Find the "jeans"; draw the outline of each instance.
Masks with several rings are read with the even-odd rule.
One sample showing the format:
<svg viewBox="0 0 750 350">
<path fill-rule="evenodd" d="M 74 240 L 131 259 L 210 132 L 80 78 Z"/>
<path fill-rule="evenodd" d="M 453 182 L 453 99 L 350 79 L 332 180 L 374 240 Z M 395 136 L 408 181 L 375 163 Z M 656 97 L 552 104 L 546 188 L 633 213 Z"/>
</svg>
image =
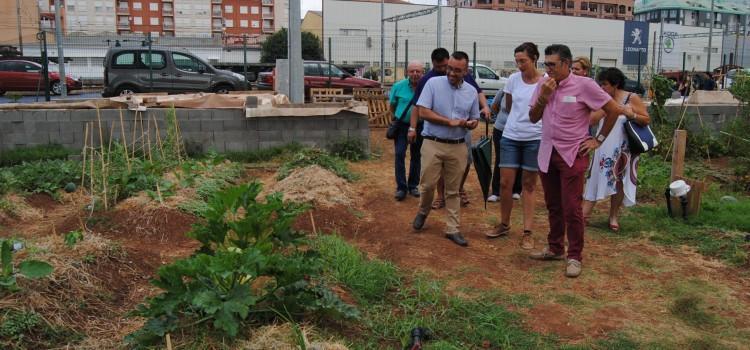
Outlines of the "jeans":
<svg viewBox="0 0 750 350">
<path fill-rule="evenodd" d="M 406 191 L 417 189 L 420 181 L 421 161 L 421 150 L 423 139 L 421 135 L 422 124 L 420 123 L 417 128 L 417 140 L 410 145 L 407 138 L 410 125 L 399 121 L 399 126 L 394 140 L 395 154 L 395 176 L 397 187 L 397 191 Z M 406 175 L 405 162 L 407 145 L 411 153 L 409 168 L 408 181 Z"/>
<path fill-rule="evenodd" d="M 495 151 L 494 158 L 493 174 L 491 182 L 491 195 L 500 196 L 500 169 L 499 167 L 501 154 L 500 151 L 500 141 L 502 137 L 503 131 L 493 127 L 493 134 L 492 139 Z M 515 194 L 520 194 L 522 190 L 522 172 L 519 166 L 518 172 L 517 170 L 512 192 Z"/>
</svg>

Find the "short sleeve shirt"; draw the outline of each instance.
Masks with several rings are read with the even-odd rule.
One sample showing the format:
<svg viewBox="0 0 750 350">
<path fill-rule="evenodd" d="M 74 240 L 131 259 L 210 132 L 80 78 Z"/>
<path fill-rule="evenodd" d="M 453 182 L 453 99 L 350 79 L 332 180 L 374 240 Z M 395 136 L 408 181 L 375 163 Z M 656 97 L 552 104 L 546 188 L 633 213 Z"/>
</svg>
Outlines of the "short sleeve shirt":
<svg viewBox="0 0 750 350">
<path fill-rule="evenodd" d="M 446 76 L 440 76 L 430 80 L 426 83 L 417 103 L 418 106 L 429 109 L 442 116 L 451 119 L 479 119 L 479 113 L 478 94 L 475 88 L 464 81 L 458 88 L 451 85 Z M 467 129 L 460 127 L 451 127 L 444 125 L 435 124 L 425 120 L 425 125 L 422 134 L 424 136 L 429 136 L 453 140 L 464 138 L 467 133 Z"/>
<path fill-rule="evenodd" d="M 523 81 L 522 73 L 519 71 L 510 76 L 504 88 L 504 92 L 512 96 L 512 105 L 505 128 L 503 133 L 503 137 L 516 141 L 531 141 L 541 139 L 543 121 L 536 123 L 531 123 L 529 115 L 530 108 L 529 102 L 539 82 L 532 84 L 528 84 Z"/>
<path fill-rule="evenodd" d="M 392 86 L 390 93 L 390 102 L 392 105 L 396 105 L 395 113 L 395 117 L 405 123 L 409 123 L 411 114 L 411 103 L 414 96 L 414 92 L 409 83 L 409 79 L 403 79 Z"/>
<path fill-rule="evenodd" d="M 589 132 L 590 113 L 601 108 L 612 99 L 593 79 L 570 74 L 567 78 L 558 83 L 558 87 L 552 93 L 542 115 L 543 122 L 542 135 L 538 156 L 539 170 L 547 174 L 553 149 L 557 151 L 568 166 L 572 167 L 581 144 L 590 137 Z M 534 105 L 539 97 L 542 85 L 547 78 L 542 78 L 539 82 L 529 103 L 530 107 Z"/>
<path fill-rule="evenodd" d="M 438 77 L 447 75 L 444 73 L 438 73 L 433 70 L 428 71 L 420 80 L 415 91 L 414 97 L 412 103 L 414 105 L 416 105 L 418 100 L 425 85 L 427 81 L 434 77 Z M 476 89 L 477 93 L 481 93 L 482 90 L 471 75 L 472 74 L 467 74 L 464 78 L 464 82 L 472 86 Z"/>
</svg>

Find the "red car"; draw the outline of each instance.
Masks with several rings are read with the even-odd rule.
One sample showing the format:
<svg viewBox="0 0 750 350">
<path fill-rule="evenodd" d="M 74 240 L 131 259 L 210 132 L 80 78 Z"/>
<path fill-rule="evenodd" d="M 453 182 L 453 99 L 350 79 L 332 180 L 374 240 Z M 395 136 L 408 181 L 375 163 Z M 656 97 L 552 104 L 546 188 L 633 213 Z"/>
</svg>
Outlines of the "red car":
<svg viewBox="0 0 750 350">
<path fill-rule="evenodd" d="M 354 88 L 379 88 L 380 84 L 376 81 L 362 78 L 355 77 L 336 66 L 332 64 L 330 66 L 330 79 L 329 76 L 329 63 L 322 61 L 304 61 L 304 79 L 305 97 L 309 96 L 309 92 L 310 88 L 343 88 L 345 93 L 351 94 Z M 270 90 L 274 89 L 274 82 L 275 68 L 273 72 L 263 72 L 259 74 L 257 88 L 261 90 Z"/>
<path fill-rule="evenodd" d="M 42 75 L 42 66 L 38 63 L 25 60 L 2 60 L 0 63 L 0 96 L 9 91 L 44 91 L 44 81 Z M 48 71 L 50 90 L 53 94 L 57 95 L 61 94 L 61 85 L 59 72 Z M 71 75 L 67 75 L 66 81 L 67 87 L 67 91 L 80 90 L 82 86 L 81 80 L 73 78 Z"/>
</svg>

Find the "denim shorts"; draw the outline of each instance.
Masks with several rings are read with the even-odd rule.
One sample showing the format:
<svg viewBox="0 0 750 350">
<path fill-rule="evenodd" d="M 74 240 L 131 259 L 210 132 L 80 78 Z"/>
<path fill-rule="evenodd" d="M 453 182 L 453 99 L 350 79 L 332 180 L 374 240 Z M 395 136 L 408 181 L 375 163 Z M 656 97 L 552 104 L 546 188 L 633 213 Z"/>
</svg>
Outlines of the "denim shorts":
<svg viewBox="0 0 750 350">
<path fill-rule="evenodd" d="M 539 149 L 540 140 L 522 141 L 517 141 L 502 137 L 500 141 L 500 157 L 499 168 L 521 168 L 528 171 L 538 171 L 538 162 L 537 158 Z"/>
</svg>

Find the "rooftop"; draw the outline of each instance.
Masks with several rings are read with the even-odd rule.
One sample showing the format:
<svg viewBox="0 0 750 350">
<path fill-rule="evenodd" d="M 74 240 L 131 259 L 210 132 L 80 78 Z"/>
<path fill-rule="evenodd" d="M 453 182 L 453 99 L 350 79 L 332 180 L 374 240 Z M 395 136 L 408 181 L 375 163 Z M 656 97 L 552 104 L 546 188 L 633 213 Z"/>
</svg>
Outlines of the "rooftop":
<svg viewBox="0 0 750 350">
<path fill-rule="evenodd" d="M 671 9 L 704 11 L 708 12 L 711 8 L 711 0 L 635 0 L 634 7 L 635 14 L 654 10 Z M 733 14 L 750 14 L 750 0 L 714 0 L 714 12 Z"/>
</svg>

